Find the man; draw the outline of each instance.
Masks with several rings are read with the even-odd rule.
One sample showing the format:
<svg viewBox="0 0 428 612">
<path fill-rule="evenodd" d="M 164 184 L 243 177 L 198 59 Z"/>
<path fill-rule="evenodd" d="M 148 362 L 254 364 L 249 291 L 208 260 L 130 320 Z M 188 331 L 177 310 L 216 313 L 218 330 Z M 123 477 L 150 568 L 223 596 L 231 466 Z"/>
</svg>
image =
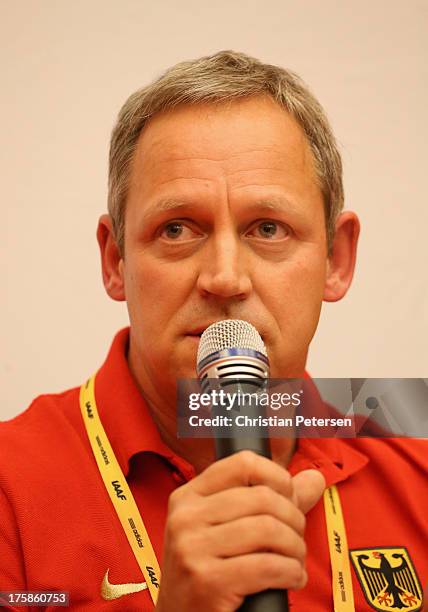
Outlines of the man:
<svg viewBox="0 0 428 612">
<path fill-rule="evenodd" d="M 214 463 L 213 441 L 176 438 L 176 379 L 195 377 L 196 353 L 201 334 L 213 321 L 242 318 L 256 326 L 268 350 L 272 377 L 303 377 L 309 344 L 316 329 L 322 301 L 341 300 L 352 281 L 360 223 L 353 212 L 343 212 L 341 164 L 335 141 L 321 107 L 296 76 L 238 53 L 222 52 L 174 67 L 153 84 L 132 95 L 123 107 L 112 136 L 109 183 L 109 214 L 101 216 L 97 234 L 101 252 L 104 285 L 110 298 L 127 301 L 131 328 L 118 334 L 106 361 L 93 381 L 79 390 L 38 398 L 25 414 L 1 427 L 0 511 L 1 533 L 0 590 L 68 591 L 75 610 L 144 610 L 177 611 L 200 610 L 226 612 L 239 608 L 246 595 L 269 589 L 287 589 L 294 610 L 330 610 L 345 603 L 359 610 L 398 607 L 421 609 L 420 579 L 428 580 L 426 519 L 420 508 L 427 504 L 426 457 L 421 442 L 272 439 L 272 462 L 247 451 Z M 321 495 L 337 484 L 344 516 L 331 551 Z M 394 594 L 385 576 L 399 565 L 399 559 L 408 582 Z M 134 497 L 139 513 L 120 518 L 122 502 L 131 503 Z M 364 575 L 365 566 L 377 575 L 377 592 Z M 103 477 L 118 457 L 118 477 Z M 345 569 L 337 575 L 334 565 L 337 554 Z M 353 566 L 351 570 L 344 534 L 346 530 Z M 159 590 L 157 559 L 163 570 Z M 339 589 L 331 576 L 342 575 Z M 92 431 L 98 411 L 101 425 Z"/>
</svg>

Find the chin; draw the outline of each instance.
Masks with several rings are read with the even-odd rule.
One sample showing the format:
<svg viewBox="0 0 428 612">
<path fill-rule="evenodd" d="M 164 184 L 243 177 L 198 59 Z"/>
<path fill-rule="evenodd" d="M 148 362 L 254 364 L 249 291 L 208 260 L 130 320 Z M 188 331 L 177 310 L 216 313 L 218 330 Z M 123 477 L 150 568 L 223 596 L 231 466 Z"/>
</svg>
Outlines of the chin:
<svg viewBox="0 0 428 612">
<path fill-rule="evenodd" d="M 197 379 L 196 364 L 196 353 L 193 355 L 180 355 L 182 356 L 173 362 L 177 365 L 174 368 L 173 375 L 175 379 Z"/>
<path fill-rule="evenodd" d="M 270 359 L 270 363 L 271 367 L 270 376 L 272 378 L 280 379 L 295 378 L 300 378 L 304 375 L 305 367 L 305 360 L 288 359 L 284 358 L 282 362 L 275 361 L 274 359 Z"/>
</svg>

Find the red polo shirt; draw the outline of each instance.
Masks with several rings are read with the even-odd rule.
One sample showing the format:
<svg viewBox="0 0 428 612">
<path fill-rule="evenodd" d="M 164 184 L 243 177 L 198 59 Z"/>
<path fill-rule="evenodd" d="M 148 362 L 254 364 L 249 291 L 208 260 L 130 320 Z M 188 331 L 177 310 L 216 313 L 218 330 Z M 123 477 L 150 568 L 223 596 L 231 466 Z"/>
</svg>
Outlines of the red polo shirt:
<svg viewBox="0 0 428 612">
<path fill-rule="evenodd" d="M 60 394 L 39 396 L 21 416 L 0 425 L 0 590 L 69 591 L 73 610 L 94 610 L 148 611 L 154 608 L 149 593 L 145 590 L 107 601 L 101 597 L 100 587 L 107 570 L 111 584 L 140 583 L 144 580 L 103 484 L 91 450 L 80 412 L 78 387 Z M 293 474 L 307 468 L 317 468 L 325 475 L 328 485 L 338 484 L 350 549 L 405 548 L 423 585 L 428 581 L 428 442 L 418 440 L 353 440 L 313 439 L 300 441 L 289 468 Z M 106 361 L 97 374 L 95 392 L 101 420 L 137 503 L 160 563 L 168 497 L 175 488 L 195 475 L 193 467 L 164 444 L 128 368 L 126 357 L 129 330 L 122 330 L 115 338 Z M 321 500 L 308 515 L 306 538 L 308 549 L 307 565 L 309 581 L 304 590 L 289 593 L 291 608 L 297 612 L 325 612 L 333 609 L 330 565 L 323 504 Z M 352 568 L 356 610 L 371 610 L 356 574 Z"/>
</svg>

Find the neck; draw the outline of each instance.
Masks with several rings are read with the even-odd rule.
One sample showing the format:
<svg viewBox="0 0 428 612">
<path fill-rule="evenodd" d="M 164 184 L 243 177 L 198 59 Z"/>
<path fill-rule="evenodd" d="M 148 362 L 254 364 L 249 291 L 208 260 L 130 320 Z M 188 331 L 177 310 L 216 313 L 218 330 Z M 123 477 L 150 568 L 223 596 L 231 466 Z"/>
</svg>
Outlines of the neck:
<svg viewBox="0 0 428 612">
<path fill-rule="evenodd" d="M 203 438 L 177 438 L 176 428 L 175 407 L 158 394 L 151 394 L 149 389 L 143 389 L 139 381 L 140 377 L 134 366 L 134 360 L 132 356 L 132 350 L 128 352 L 128 361 L 130 370 L 139 389 L 147 404 L 153 419 L 164 443 L 176 454 L 180 456 L 193 466 L 197 474 L 206 469 L 215 459 L 215 448 L 213 439 Z M 287 467 L 296 448 L 296 439 L 288 436 L 283 438 L 274 438 L 270 441 L 272 460 L 283 467 Z"/>
<path fill-rule="evenodd" d="M 194 467 L 197 474 L 201 473 L 204 470 L 215 460 L 215 447 L 213 439 L 201 438 L 177 438 L 175 430 L 176 426 L 172 429 L 169 425 L 162 417 L 162 413 L 159 413 L 150 406 L 151 413 L 160 433 L 162 439 L 169 448 L 175 453 L 183 458 Z M 285 438 L 271 438 L 270 443 L 272 460 L 286 469 L 296 449 L 297 441 L 295 438 L 283 437 Z"/>
<path fill-rule="evenodd" d="M 213 439 L 203 438 L 177 438 L 176 433 L 176 424 L 175 419 L 171 420 L 168 414 L 158 410 L 146 399 L 152 416 L 155 422 L 164 443 L 176 454 L 183 458 L 194 467 L 196 473 L 199 474 L 215 461 L 215 447 Z M 272 460 L 283 467 L 287 467 L 296 449 L 297 443 L 296 438 L 285 437 L 283 438 L 271 438 L 270 443 Z"/>
</svg>

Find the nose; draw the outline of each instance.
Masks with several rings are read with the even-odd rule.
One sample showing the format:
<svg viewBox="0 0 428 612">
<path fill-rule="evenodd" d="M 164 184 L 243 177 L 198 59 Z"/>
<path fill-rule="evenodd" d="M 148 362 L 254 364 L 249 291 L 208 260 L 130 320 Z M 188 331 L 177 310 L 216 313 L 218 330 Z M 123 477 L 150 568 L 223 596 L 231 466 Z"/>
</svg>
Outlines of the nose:
<svg viewBox="0 0 428 612">
<path fill-rule="evenodd" d="M 201 264 L 197 284 L 197 288 L 204 297 L 215 296 L 222 298 L 236 298 L 242 300 L 247 298 L 252 289 L 248 263 L 244 247 L 240 242 L 239 237 L 231 232 L 222 234 L 207 241 L 206 248 Z"/>
</svg>

